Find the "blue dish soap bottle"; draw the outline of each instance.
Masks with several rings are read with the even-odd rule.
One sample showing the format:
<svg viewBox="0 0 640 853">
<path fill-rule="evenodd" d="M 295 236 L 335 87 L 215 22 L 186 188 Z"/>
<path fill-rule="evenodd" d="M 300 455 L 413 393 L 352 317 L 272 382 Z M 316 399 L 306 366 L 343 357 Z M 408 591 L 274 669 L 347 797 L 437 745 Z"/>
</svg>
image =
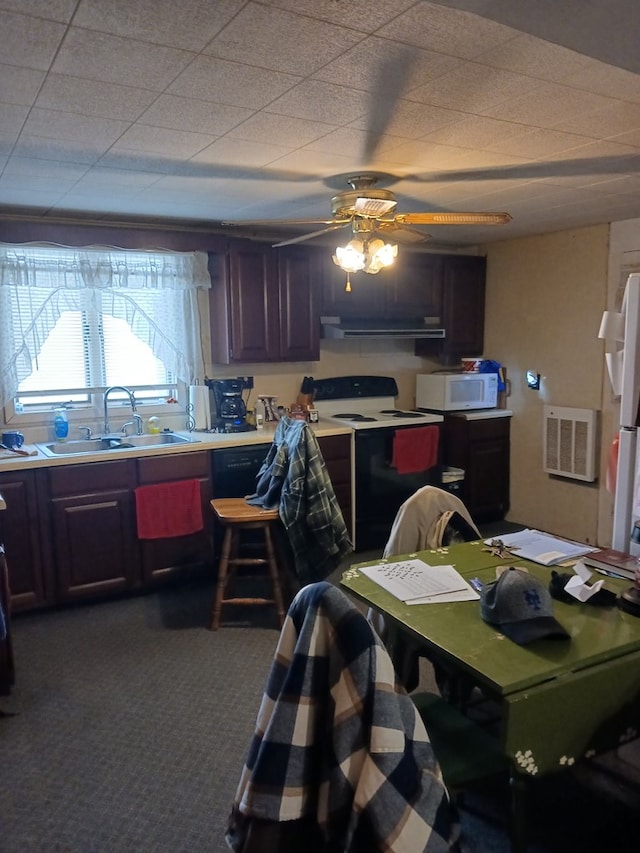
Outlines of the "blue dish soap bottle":
<svg viewBox="0 0 640 853">
<path fill-rule="evenodd" d="M 54 410 L 54 430 L 56 439 L 63 441 L 67 438 L 69 427 L 68 419 L 66 409 L 62 408 L 58 408 Z"/>
</svg>

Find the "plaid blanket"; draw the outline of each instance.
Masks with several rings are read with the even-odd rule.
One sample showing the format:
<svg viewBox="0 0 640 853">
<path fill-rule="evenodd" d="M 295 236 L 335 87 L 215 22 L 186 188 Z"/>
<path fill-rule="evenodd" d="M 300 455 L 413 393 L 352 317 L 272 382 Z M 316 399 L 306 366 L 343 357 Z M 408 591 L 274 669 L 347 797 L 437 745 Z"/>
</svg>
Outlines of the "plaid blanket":
<svg viewBox="0 0 640 853">
<path fill-rule="evenodd" d="M 315 847 L 311 833 L 303 849 L 347 852 L 438 853 L 457 849 L 458 824 L 422 721 L 409 697 L 398 683 L 387 651 L 367 621 L 342 592 L 325 581 L 302 588 L 289 608 L 257 719 L 256 729 L 239 783 L 227 831 L 227 843 L 236 851 L 247 851 L 245 843 L 253 821 L 281 822 L 300 821 L 307 827 L 313 824 L 323 843 Z"/>
</svg>

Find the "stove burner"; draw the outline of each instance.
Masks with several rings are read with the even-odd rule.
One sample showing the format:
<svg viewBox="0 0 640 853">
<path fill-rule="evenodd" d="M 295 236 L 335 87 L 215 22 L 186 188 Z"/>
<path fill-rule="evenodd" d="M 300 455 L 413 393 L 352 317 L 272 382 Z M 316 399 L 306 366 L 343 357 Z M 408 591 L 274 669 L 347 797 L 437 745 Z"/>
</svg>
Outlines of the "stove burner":
<svg viewBox="0 0 640 853">
<path fill-rule="evenodd" d="M 382 410 L 381 409 L 380 414 L 390 415 L 394 415 L 402 413 L 402 410 L 394 409 L 385 409 L 387 410 Z"/>
<path fill-rule="evenodd" d="M 425 415 L 417 412 L 411 412 L 401 411 L 403 412 L 398 412 L 392 415 L 395 418 L 421 418 Z"/>
<path fill-rule="evenodd" d="M 333 417 L 342 418 L 350 420 L 357 422 L 366 422 L 375 421 L 376 418 L 354 413 L 341 413 L 333 416 Z"/>
</svg>

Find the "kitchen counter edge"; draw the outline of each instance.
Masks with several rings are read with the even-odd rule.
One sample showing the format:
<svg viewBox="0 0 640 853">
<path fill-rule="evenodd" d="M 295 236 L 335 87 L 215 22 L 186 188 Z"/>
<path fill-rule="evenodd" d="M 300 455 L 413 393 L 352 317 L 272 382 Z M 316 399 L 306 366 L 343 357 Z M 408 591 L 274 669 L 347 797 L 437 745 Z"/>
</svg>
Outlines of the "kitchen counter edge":
<svg viewBox="0 0 640 853">
<path fill-rule="evenodd" d="M 200 451 L 265 444 L 269 444 L 274 440 L 275 426 L 243 433 L 206 433 L 175 431 L 179 435 L 186 436 L 192 439 L 189 444 L 166 445 L 144 448 L 123 448 L 112 451 L 88 452 L 56 457 L 49 457 L 37 447 L 50 442 L 37 442 L 33 444 L 38 450 L 38 455 L 29 457 L 9 456 L 0 458 L 0 472 L 48 467 L 55 467 L 97 462 L 103 462 L 126 458 L 142 458 L 151 456 L 170 455 Z M 321 423 L 311 425 L 317 437 L 352 434 L 352 428 Z"/>
</svg>

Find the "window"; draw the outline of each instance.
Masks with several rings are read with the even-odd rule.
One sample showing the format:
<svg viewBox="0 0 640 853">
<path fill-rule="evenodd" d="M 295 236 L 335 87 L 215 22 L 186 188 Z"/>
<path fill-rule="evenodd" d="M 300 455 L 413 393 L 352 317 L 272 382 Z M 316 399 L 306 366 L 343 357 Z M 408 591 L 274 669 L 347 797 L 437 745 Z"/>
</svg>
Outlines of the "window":
<svg viewBox="0 0 640 853">
<path fill-rule="evenodd" d="M 135 252 L 105 248 L 77 249 L 48 246 L 0 246 L 0 390 L 3 402 L 17 401 L 19 407 L 50 407 L 64 403 L 81 406 L 95 403 L 93 396 L 111 385 L 127 385 L 141 401 L 175 396 L 178 381 L 187 384 L 204 375 L 197 290 L 210 287 L 206 256 L 201 253 Z"/>
</svg>

